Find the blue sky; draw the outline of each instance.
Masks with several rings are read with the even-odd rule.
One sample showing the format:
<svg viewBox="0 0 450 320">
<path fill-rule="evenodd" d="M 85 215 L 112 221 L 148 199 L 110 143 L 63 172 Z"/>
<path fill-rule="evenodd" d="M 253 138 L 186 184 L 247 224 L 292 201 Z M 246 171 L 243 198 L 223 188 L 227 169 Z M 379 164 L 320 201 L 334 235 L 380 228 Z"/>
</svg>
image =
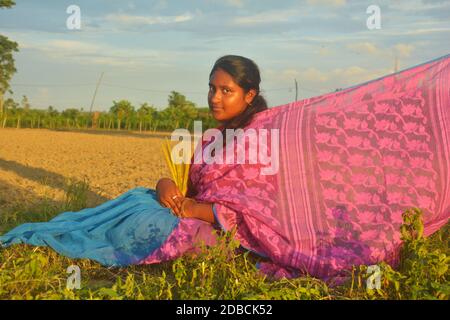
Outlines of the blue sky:
<svg viewBox="0 0 450 320">
<path fill-rule="evenodd" d="M 71 107 L 89 109 L 97 80 L 104 71 L 104 75 L 94 106 L 94 110 L 108 110 L 114 100 L 129 99 L 135 106 L 146 101 L 160 109 L 166 106 L 168 93 L 172 90 L 179 91 L 199 106 L 207 106 L 208 74 L 215 60 L 224 54 L 236 54 L 249 57 L 259 65 L 262 77 L 261 88 L 271 107 L 295 100 L 294 79 L 299 82 L 299 99 L 313 96 L 343 88 L 391 73 L 397 56 L 399 69 L 410 67 L 450 53 L 450 1 L 434 0 L 353 1 L 349 0 L 180 0 L 87 1 L 83 0 L 18 0 L 13 8 L 0 10 L 0 33 L 19 43 L 20 52 L 15 55 L 17 71 L 12 80 L 13 97 L 19 101 L 25 93 L 34 107 L 47 108 L 50 104 L 60 110 Z M 66 27 L 67 7 L 73 4 L 81 8 L 81 30 L 70 30 Z M 371 14 L 365 12 L 370 5 L 379 5 L 381 16 L 381 29 L 369 30 L 365 22 Z"/>
</svg>

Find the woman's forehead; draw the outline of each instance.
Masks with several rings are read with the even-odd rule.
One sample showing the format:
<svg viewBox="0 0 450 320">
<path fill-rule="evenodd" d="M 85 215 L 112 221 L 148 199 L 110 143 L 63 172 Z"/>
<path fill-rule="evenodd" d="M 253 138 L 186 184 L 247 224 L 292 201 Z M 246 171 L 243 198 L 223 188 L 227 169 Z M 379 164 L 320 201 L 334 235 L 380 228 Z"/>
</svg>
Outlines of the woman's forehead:
<svg viewBox="0 0 450 320">
<path fill-rule="evenodd" d="M 217 70 L 213 72 L 210 78 L 209 83 L 216 86 L 238 86 L 233 79 L 231 75 L 221 69 L 217 69 Z"/>
</svg>

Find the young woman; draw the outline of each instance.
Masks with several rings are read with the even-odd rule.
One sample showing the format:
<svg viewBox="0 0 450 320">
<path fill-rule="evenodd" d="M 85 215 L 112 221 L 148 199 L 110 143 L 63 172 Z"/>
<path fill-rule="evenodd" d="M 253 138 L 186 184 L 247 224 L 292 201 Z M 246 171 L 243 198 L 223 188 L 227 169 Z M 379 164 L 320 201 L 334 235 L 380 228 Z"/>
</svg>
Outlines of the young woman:
<svg viewBox="0 0 450 320">
<path fill-rule="evenodd" d="M 221 125 L 222 133 L 227 129 L 242 129 L 250 122 L 254 114 L 268 109 L 266 101 L 260 94 L 260 90 L 259 86 L 261 81 L 259 69 L 253 61 L 244 57 L 238 56 L 225 56 L 217 60 L 210 73 L 209 80 L 208 104 L 213 116 Z M 187 196 L 188 197 L 184 197 L 172 179 L 164 178 L 158 182 L 156 187 L 159 201 L 163 205 L 172 209 L 177 216 L 200 219 L 214 224 L 213 203 L 197 203 L 194 198 L 196 194 L 195 186 L 190 181 Z"/>
<path fill-rule="evenodd" d="M 5 245 L 22 242 L 37 245 L 48 245 L 63 254 L 73 257 L 94 259 L 106 265 L 149 264 L 172 259 L 194 250 L 199 240 L 211 246 L 215 242 L 214 229 L 236 230 L 235 236 L 243 247 L 269 259 L 259 265 L 262 271 L 276 277 L 294 277 L 304 272 L 325 279 L 343 276 L 355 265 L 372 265 L 384 260 L 395 265 L 402 241 L 400 231 L 403 213 L 414 206 L 421 209 L 425 236 L 430 235 L 448 222 L 450 214 L 450 55 L 407 70 L 340 91 L 269 109 L 260 93 L 260 76 L 257 66 L 249 59 L 238 56 L 224 56 L 216 62 L 210 74 L 208 100 L 212 114 L 221 123 L 219 128 L 223 134 L 230 129 L 243 129 L 246 134 L 257 138 L 258 161 L 249 161 L 253 151 L 251 143 L 232 144 L 228 137 L 222 145 L 206 138 L 193 155 L 210 154 L 214 157 L 227 149 L 235 160 L 244 153 L 244 162 L 215 162 L 205 161 L 191 163 L 188 194 L 184 197 L 171 179 L 162 178 L 155 189 L 136 188 L 98 207 L 75 212 L 66 212 L 47 223 L 21 225 L 0 238 Z"/>
</svg>

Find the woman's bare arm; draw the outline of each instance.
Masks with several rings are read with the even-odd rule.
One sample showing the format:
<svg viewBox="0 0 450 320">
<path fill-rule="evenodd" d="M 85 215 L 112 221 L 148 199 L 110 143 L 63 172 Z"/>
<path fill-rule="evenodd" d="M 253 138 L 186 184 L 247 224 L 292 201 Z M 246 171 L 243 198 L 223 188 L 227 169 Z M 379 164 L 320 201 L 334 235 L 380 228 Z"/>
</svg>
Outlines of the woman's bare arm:
<svg viewBox="0 0 450 320">
<path fill-rule="evenodd" d="M 182 207 L 182 212 L 184 213 L 184 217 L 194 218 L 202 220 L 211 223 L 215 223 L 215 220 L 213 210 L 213 203 L 200 203 L 190 198 L 186 198 Z"/>
</svg>

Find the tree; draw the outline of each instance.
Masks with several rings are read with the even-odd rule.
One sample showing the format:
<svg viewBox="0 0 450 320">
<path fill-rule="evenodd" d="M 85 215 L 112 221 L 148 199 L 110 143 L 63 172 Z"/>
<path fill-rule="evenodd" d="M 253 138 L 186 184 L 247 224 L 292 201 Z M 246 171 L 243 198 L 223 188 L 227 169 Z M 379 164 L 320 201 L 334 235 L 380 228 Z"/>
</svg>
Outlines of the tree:
<svg viewBox="0 0 450 320">
<path fill-rule="evenodd" d="M 16 111 L 19 106 L 19 103 L 15 102 L 14 99 L 10 98 L 9 98 L 5 100 L 4 104 L 4 108 L 6 111 L 10 110 L 12 115 L 15 115 Z"/>
<path fill-rule="evenodd" d="M 191 106 L 195 107 L 195 104 L 192 102 L 188 100 L 187 100 L 185 96 L 175 91 L 171 91 L 171 93 L 168 98 L 168 105 L 170 107 L 177 107 L 182 108 L 187 106 Z"/>
<path fill-rule="evenodd" d="M 22 119 L 25 115 L 24 109 L 22 108 L 17 108 L 16 111 L 17 120 L 17 124 L 16 128 L 19 129 L 21 128 L 21 121 Z"/>
<path fill-rule="evenodd" d="M 26 95 L 23 95 L 23 97 L 21 101 L 21 106 L 27 113 L 30 109 L 30 104 Z"/>
<path fill-rule="evenodd" d="M 176 128 L 183 123 L 183 127 L 188 128 L 192 121 L 196 119 L 198 115 L 198 111 L 195 104 L 191 101 L 187 100 L 185 96 L 175 91 L 172 91 L 168 98 L 169 106 L 161 113 L 165 118 L 169 118 L 175 121 L 172 125 L 172 127 Z"/>
<path fill-rule="evenodd" d="M 4 107 L 5 111 L 3 118 L 3 120 L 1 124 L 2 128 L 5 128 L 6 126 L 7 121 L 8 117 L 8 113 L 14 115 L 16 114 L 16 109 L 18 108 L 19 104 L 15 102 L 12 98 L 8 98 L 4 103 Z M 8 112 L 8 110 L 12 110 L 10 111 Z"/>
<path fill-rule="evenodd" d="M 50 105 L 47 110 L 47 114 L 51 117 L 57 117 L 59 115 L 59 111 L 54 108 L 54 107 Z"/>
<path fill-rule="evenodd" d="M 149 106 L 148 103 L 143 103 L 139 109 L 138 108 L 137 114 L 139 121 L 139 130 L 141 133 L 142 129 L 142 124 L 147 122 L 151 122 L 154 118 L 157 112 L 155 108 L 153 106 Z"/>
<path fill-rule="evenodd" d="M 59 114 L 59 111 L 54 108 L 54 107 L 50 105 L 47 109 L 46 112 L 46 122 L 49 127 L 53 129 L 56 128 Z M 48 119 L 48 123 L 47 121 Z M 56 121 L 56 125 L 55 123 Z"/>
<path fill-rule="evenodd" d="M 110 112 L 114 114 L 117 118 L 117 130 L 121 130 L 121 123 L 123 118 L 128 119 L 134 112 L 134 108 L 130 102 L 126 100 L 120 100 L 119 102 L 113 101 L 113 106 L 110 108 Z"/>
<path fill-rule="evenodd" d="M 8 91 L 9 87 L 9 82 L 16 70 L 13 56 L 13 52 L 18 52 L 18 43 L 11 41 L 6 37 L 0 34 L 0 116 L 3 116 L 4 109 L 3 106 L 4 94 Z M 0 0 L 0 8 L 9 8 L 16 4 L 11 0 Z"/>
<path fill-rule="evenodd" d="M 66 118 L 66 122 L 67 124 L 71 122 L 75 123 L 75 125 L 78 129 L 79 127 L 78 120 L 80 116 L 80 112 L 78 109 L 74 108 L 68 108 L 63 111 L 61 115 L 65 118 Z"/>
<path fill-rule="evenodd" d="M 0 0 L 0 8 L 5 7 L 5 8 L 9 8 L 13 6 L 14 4 L 15 6 L 15 2 L 11 0 Z"/>
</svg>

